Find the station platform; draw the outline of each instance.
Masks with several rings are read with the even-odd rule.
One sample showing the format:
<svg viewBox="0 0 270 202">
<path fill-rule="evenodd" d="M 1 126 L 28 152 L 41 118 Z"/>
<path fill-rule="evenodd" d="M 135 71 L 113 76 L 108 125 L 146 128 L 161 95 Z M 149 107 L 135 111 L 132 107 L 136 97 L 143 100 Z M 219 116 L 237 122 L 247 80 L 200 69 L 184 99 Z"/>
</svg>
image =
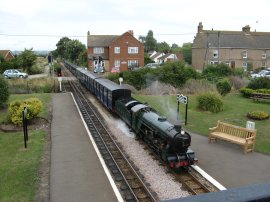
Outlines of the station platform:
<svg viewBox="0 0 270 202">
<path fill-rule="evenodd" d="M 53 106 L 53 117 L 51 129 L 51 160 L 50 183 L 50 201 L 116 201 L 121 201 L 111 182 L 105 171 L 91 142 L 72 97 L 70 93 L 63 93 L 59 94 L 54 94 L 52 102 Z M 270 164 L 270 156 L 255 152 L 250 152 L 245 155 L 241 146 L 222 141 L 210 143 L 209 145 L 207 137 L 190 132 L 192 138 L 191 147 L 194 150 L 199 161 L 198 166 L 211 176 L 227 189 L 240 187 L 248 185 L 261 183 L 270 182 L 270 174 L 269 170 Z"/>
<path fill-rule="evenodd" d="M 53 202 L 93 201 L 97 202 L 114 201 L 119 201 L 113 185 L 109 177 L 106 176 L 105 170 L 100 161 L 82 121 L 76 106 L 70 93 L 63 93 L 59 94 L 54 94 L 52 99 L 53 107 L 53 116 L 51 128 L 51 157 L 50 180 L 50 201 Z"/>
<path fill-rule="evenodd" d="M 191 133 L 191 147 L 195 152 L 196 156 L 199 161 L 198 166 L 211 176 L 227 189 L 240 187 L 253 184 L 264 183 L 270 182 L 270 156 L 255 152 L 248 152 L 245 156 L 244 151 L 242 146 L 220 140 L 217 142 L 208 143 L 208 137 L 192 133 Z"/>
</svg>

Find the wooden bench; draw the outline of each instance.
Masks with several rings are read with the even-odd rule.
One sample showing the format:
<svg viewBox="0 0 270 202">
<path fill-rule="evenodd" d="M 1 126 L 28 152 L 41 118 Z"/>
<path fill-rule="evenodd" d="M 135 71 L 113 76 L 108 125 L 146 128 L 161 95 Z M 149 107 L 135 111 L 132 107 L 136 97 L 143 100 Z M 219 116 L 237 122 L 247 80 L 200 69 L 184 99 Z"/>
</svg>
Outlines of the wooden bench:
<svg viewBox="0 0 270 202">
<path fill-rule="evenodd" d="M 210 128 L 209 129 L 209 144 L 213 140 L 221 139 L 224 140 L 237 144 L 244 146 L 244 152 L 245 154 L 249 151 L 255 152 L 254 151 L 255 146 L 256 130 L 247 129 L 242 127 L 236 126 L 226 123 L 219 121 L 218 121 L 216 127 Z"/>
<path fill-rule="evenodd" d="M 251 97 L 254 101 L 263 100 L 267 100 L 265 101 L 270 100 L 270 94 L 258 93 L 252 93 Z"/>
</svg>

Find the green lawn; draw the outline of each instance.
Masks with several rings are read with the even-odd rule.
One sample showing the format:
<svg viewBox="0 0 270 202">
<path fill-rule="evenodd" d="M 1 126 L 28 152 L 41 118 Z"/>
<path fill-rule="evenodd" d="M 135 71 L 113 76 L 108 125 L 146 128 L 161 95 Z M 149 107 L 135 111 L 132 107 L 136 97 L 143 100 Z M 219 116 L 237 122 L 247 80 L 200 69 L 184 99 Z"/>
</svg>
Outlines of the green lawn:
<svg viewBox="0 0 270 202">
<path fill-rule="evenodd" d="M 244 98 L 239 94 L 230 94 L 225 96 L 223 100 L 225 105 L 223 111 L 219 113 L 204 112 L 197 109 L 196 106 L 197 104 L 195 96 L 189 96 L 188 115 L 188 123 L 185 127 L 189 130 L 196 133 L 207 136 L 208 134 L 208 128 L 215 126 L 218 120 L 219 120 L 239 126 L 245 127 L 248 120 L 246 117 L 247 112 L 257 110 L 262 110 L 270 113 L 270 103 L 255 102 L 250 99 Z M 136 95 L 132 96 L 142 102 L 147 102 L 154 108 L 163 115 L 164 115 L 171 119 L 176 119 L 177 115 L 177 105 L 176 96 L 154 96 Z M 270 119 L 262 121 L 254 121 L 257 132 L 256 145 L 255 149 L 259 152 L 270 154 Z M 181 102 L 180 107 L 180 120 L 183 121 L 184 119 L 184 112 L 185 106 Z"/>
<path fill-rule="evenodd" d="M 47 135 L 44 130 L 28 130 L 29 138 L 28 145 L 27 149 L 24 148 L 23 131 L 19 132 L 9 133 L 0 132 L 0 201 L 34 201 L 37 193 L 39 182 L 39 178 L 38 174 L 42 161 L 42 155 L 43 155 L 45 139 Z M 39 116 L 46 118 L 48 117 L 49 111 L 47 106 L 50 102 L 51 98 L 51 94 L 28 94 L 26 95 L 11 95 L 9 102 L 15 100 L 20 100 L 32 97 L 37 97 L 41 100 L 43 104 L 43 108 L 41 113 Z M 2 110 L 0 114 L 0 120 L 2 121 L 5 116 L 6 111 Z"/>
</svg>

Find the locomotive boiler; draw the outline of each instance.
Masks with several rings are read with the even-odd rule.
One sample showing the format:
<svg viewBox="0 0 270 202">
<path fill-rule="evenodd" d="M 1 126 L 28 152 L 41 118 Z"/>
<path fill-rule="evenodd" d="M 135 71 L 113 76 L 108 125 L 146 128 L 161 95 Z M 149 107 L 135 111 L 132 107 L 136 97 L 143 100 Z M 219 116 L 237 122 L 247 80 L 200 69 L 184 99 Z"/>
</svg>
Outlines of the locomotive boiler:
<svg viewBox="0 0 270 202">
<path fill-rule="evenodd" d="M 195 157 L 195 152 L 189 149 L 191 141 L 191 136 L 180 127 L 182 126 L 176 126 L 169 122 L 166 118 L 161 116 L 157 113 L 149 105 L 143 104 L 136 100 L 131 98 L 123 98 L 116 101 L 116 112 L 132 129 L 136 134 L 139 137 L 145 142 L 160 156 L 162 160 L 168 163 L 171 168 L 175 168 L 184 167 L 194 164 L 197 160 Z"/>
</svg>

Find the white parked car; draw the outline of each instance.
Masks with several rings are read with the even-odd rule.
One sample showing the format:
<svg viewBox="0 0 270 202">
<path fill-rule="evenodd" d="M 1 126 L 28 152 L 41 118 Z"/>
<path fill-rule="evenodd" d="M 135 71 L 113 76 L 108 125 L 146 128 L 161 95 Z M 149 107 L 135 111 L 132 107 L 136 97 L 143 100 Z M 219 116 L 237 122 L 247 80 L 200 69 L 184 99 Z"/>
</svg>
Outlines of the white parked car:
<svg viewBox="0 0 270 202">
<path fill-rule="evenodd" d="M 28 74 L 23 72 L 18 71 L 20 70 L 14 69 L 9 69 L 7 70 L 3 73 L 3 74 L 5 78 L 27 78 L 28 76 Z"/>
<path fill-rule="evenodd" d="M 268 70 L 263 70 L 258 73 L 251 74 L 251 78 L 267 77 L 270 77 L 270 71 Z"/>
</svg>

